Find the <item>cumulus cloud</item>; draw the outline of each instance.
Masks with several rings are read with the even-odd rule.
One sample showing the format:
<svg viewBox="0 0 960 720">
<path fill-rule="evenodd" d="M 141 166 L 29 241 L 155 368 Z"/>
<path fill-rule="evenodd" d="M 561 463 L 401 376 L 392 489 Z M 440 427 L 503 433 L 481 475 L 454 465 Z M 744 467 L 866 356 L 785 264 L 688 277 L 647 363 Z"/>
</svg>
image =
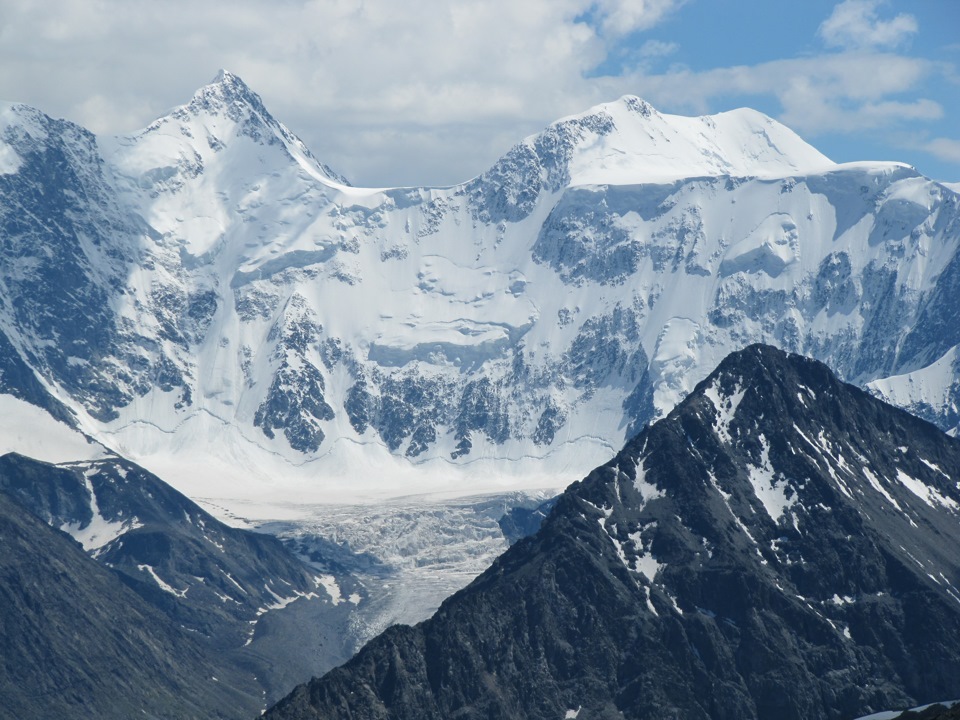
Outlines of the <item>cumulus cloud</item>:
<svg viewBox="0 0 960 720">
<path fill-rule="evenodd" d="M 637 77 L 636 82 L 643 87 L 643 94 L 655 104 L 683 108 L 693 112 L 707 112 L 717 97 L 775 96 L 782 107 L 781 121 L 803 134 L 813 135 L 826 132 L 851 132 L 909 121 L 939 119 L 943 114 L 942 106 L 930 99 L 894 100 L 890 97 L 910 91 L 938 68 L 927 60 L 882 53 L 860 54 L 840 53 L 695 72 L 680 70 L 656 76 Z"/>
<path fill-rule="evenodd" d="M 204 0 L 62 0 L 3 0 L 5 20 L 0 28 L 0 86 L 4 99 L 27 100 L 48 112 L 75 119 L 104 134 L 134 131 L 171 107 L 185 101 L 222 66 L 234 71 L 260 93 L 273 113 L 299 133 L 317 154 L 363 183 L 391 183 L 417 180 L 441 183 L 464 179 L 453 174 L 455 167 L 481 169 L 508 146 L 499 140 L 499 131 L 508 119 L 514 131 L 533 131 L 547 119 L 580 110 L 609 97 L 609 81 L 587 77 L 625 36 L 653 26 L 684 0 L 412 0 L 403 4 L 390 0 L 237 0 L 229 4 Z M 445 160 L 447 172 L 417 179 L 373 148 L 432 132 L 439 141 L 434 153 Z"/>
<path fill-rule="evenodd" d="M 878 14 L 878 8 L 882 3 L 878 0 L 846 0 L 834 8 L 833 13 L 819 26 L 819 35 L 828 46 L 843 48 L 894 48 L 918 32 L 918 24 L 914 16 L 902 13 L 889 20 L 881 20 Z"/>
<path fill-rule="evenodd" d="M 605 33 L 614 36 L 623 36 L 637 31 L 649 29 L 658 23 L 668 14 L 673 11 L 684 1 L 670 0 L 597 0 L 595 6 L 602 18 L 602 28 Z"/>
<path fill-rule="evenodd" d="M 451 184 L 481 172 L 523 135 L 537 131 L 548 121 L 632 92 L 669 111 L 706 113 L 730 105 L 733 99 L 776 98 L 782 109 L 779 118 L 806 136 L 929 121 L 943 115 L 943 107 L 917 90 L 925 80 L 944 70 L 928 60 L 898 54 L 894 49 L 917 31 L 916 21 L 906 14 L 889 18 L 876 0 L 848 0 L 839 4 L 818 29 L 823 43 L 841 51 L 696 72 L 682 69 L 654 73 L 656 59 L 679 54 L 679 45 L 668 38 L 644 39 L 637 34 L 659 25 L 687 0 L 423 0 L 235 0 L 229 4 L 212 0 L 0 0 L 0 99 L 25 101 L 105 134 L 132 132 L 184 101 L 222 66 L 238 74 L 262 96 L 268 108 L 301 137 L 317 155 L 358 184 Z M 622 71 L 616 60 L 626 57 L 635 64 Z M 597 68 L 617 68 L 606 76 Z"/>
</svg>

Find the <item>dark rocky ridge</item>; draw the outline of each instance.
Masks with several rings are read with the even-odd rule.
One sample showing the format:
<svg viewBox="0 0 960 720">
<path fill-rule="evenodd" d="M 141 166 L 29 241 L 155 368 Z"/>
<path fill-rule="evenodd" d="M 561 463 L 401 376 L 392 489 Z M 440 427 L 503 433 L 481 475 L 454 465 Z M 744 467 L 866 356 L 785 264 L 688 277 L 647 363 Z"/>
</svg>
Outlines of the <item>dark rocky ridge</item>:
<svg viewBox="0 0 960 720">
<path fill-rule="evenodd" d="M 123 581 L 149 602 L 190 630 L 203 634 L 222 648 L 240 646 L 250 635 L 249 621 L 257 619 L 258 610 L 277 603 L 276 596 L 306 595 L 317 590 L 314 574 L 274 537 L 224 525 L 186 497 L 131 462 L 116 458 L 54 466 L 15 454 L 0 456 L 0 489 L 15 497 L 24 507 L 55 528 L 74 525 L 81 531 L 93 522 L 126 523 L 115 539 L 90 549 L 91 554 L 102 563 L 116 570 Z M 150 572 L 155 573 L 171 590 L 164 590 Z"/>
<path fill-rule="evenodd" d="M 22 514 L 30 514 L 55 529 L 70 545 L 59 528 L 87 540 L 92 532 L 107 525 L 98 539 L 88 541 L 89 572 L 105 570 L 117 588 L 110 591 L 120 602 L 136 596 L 136 608 L 144 607 L 163 619 L 156 632 L 169 626 L 190 637 L 192 651 L 205 660 L 244 675 L 244 686 L 257 676 L 256 703 L 239 697 L 233 708 L 223 707 L 224 717 L 242 717 L 262 708 L 261 688 L 269 701 L 277 699 L 312 673 L 331 667 L 350 656 L 347 627 L 351 617 L 348 606 L 336 606 L 318 580 L 318 572 L 298 559 L 280 540 L 270 535 L 230 527 L 216 520 L 198 505 L 135 464 L 118 457 L 105 457 L 100 460 L 53 465 L 11 453 L 0 457 L 0 496 L 17 501 Z M 28 647 L 11 648 L 9 659 L 27 665 L 42 658 Z M 115 671 L 98 665 L 89 670 L 89 676 L 99 683 Z M 340 569 L 336 575 L 347 593 L 354 591 L 349 572 Z M 6 615 L 14 625 L 23 609 L 11 604 Z M 46 707 L 51 713 L 57 706 L 38 699 L 37 712 Z M 66 665 L 77 660 L 67 655 L 57 660 Z M 180 672 L 151 666 L 150 672 Z M 110 685 L 104 684 L 102 701 L 107 700 Z M 279 608 L 298 598 L 296 607 Z M 309 623 L 310 635 L 304 636 L 303 623 Z M 181 717 L 174 712 L 159 717 Z M 80 595 L 94 590 L 82 587 Z M 0 593 L 7 586 L 0 580 Z"/>
<path fill-rule="evenodd" d="M 579 710 L 578 719 L 625 717 L 748 719 L 849 718 L 892 707 L 908 707 L 960 694 L 960 489 L 960 441 L 837 380 L 824 365 L 761 345 L 733 354 L 666 418 L 640 433 L 614 459 L 568 489 L 536 535 L 519 541 L 469 587 L 447 600 L 433 618 L 415 627 L 394 626 L 368 645 L 351 662 L 298 689 L 266 714 L 273 720 L 313 718 L 558 718 Z"/>
<path fill-rule="evenodd" d="M 95 563 L 72 538 L 40 521 L 5 493 L 0 491 L 0 693 L 0 716 L 22 720 L 58 718 L 90 718 L 124 720 L 134 717 L 157 718 L 235 718 L 253 715 L 262 705 L 260 693 L 251 689 L 252 674 L 241 672 L 228 660 L 211 654 L 197 639 L 125 586 L 114 572 Z"/>
</svg>

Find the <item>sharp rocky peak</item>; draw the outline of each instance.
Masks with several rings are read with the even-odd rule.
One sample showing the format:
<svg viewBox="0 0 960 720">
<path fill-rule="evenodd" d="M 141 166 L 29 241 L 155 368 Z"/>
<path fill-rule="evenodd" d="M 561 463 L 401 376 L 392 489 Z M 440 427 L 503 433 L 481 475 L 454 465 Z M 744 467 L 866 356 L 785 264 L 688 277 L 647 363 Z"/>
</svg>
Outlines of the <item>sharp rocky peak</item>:
<svg viewBox="0 0 960 720">
<path fill-rule="evenodd" d="M 791 353 L 769 345 L 757 343 L 728 355 L 706 379 L 701 382 L 683 405 L 702 404 L 705 397 L 713 404 L 719 399 L 729 399 L 737 393 L 743 393 L 743 401 L 755 399 L 769 407 L 775 404 L 782 404 L 786 410 L 796 410 L 795 404 L 800 404 L 809 411 L 812 401 L 824 403 L 824 394 L 817 395 L 811 390 L 804 401 L 798 400 L 800 392 L 816 386 L 826 391 L 827 397 L 835 398 L 842 384 L 827 366 L 808 357 Z M 847 391 L 857 393 L 866 397 L 866 393 L 853 386 L 844 385 Z"/>
<path fill-rule="evenodd" d="M 858 387 L 841 381 L 827 365 L 811 358 L 795 354 L 764 344 L 754 344 L 727 356 L 713 372 L 695 388 L 694 392 L 674 410 L 677 414 L 696 412 L 705 407 L 713 407 L 712 418 L 727 411 L 723 409 L 736 403 L 730 410 L 732 422 L 734 411 L 749 416 L 754 428 L 794 428 L 845 433 L 855 426 L 850 424 L 857 413 L 868 413 L 876 423 L 881 415 L 889 414 L 901 425 L 915 434 L 940 433 L 938 429 L 900 409 L 884 403 Z"/>
<path fill-rule="evenodd" d="M 960 444 L 932 425 L 839 380 L 825 364 L 758 343 L 728 356 L 666 419 L 633 438 L 614 465 L 649 489 L 632 506 L 643 509 L 651 492 L 688 492 L 690 483 L 718 489 L 733 512 L 738 503 L 750 542 L 768 535 L 773 540 L 787 530 L 804 535 L 819 526 L 818 509 L 836 510 L 882 526 L 888 535 L 909 534 L 918 522 L 932 528 L 942 523 L 945 516 L 960 514 L 960 490 L 949 474 L 960 456 Z M 682 455 L 689 471 L 663 473 L 664 460 Z M 595 501 L 602 506 L 612 491 L 607 486 Z M 767 560 L 778 561 L 775 552 Z"/>
<path fill-rule="evenodd" d="M 197 90 L 189 102 L 176 108 L 167 115 L 156 120 L 138 136 L 150 135 L 168 123 L 180 124 L 180 134 L 187 138 L 206 137 L 206 146 L 218 153 L 235 136 L 246 136 L 258 144 L 283 147 L 287 155 L 318 179 L 325 182 L 331 180 L 342 185 L 350 185 L 348 181 L 314 156 L 302 141 L 282 123 L 273 117 L 257 94 L 237 74 L 221 69 L 211 82 Z"/>
<path fill-rule="evenodd" d="M 224 124 L 235 126 L 238 132 L 259 141 L 271 144 L 283 139 L 298 142 L 290 132 L 269 113 L 259 95 L 248 87 L 240 77 L 225 70 L 220 70 L 212 82 L 198 89 L 187 104 L 176 107 L 166 115 L 157 119 L 137 135 L 148 135 L 171 122 L 182 126 L 181 135 L 192 137 L 195 129 L 190 126 L 219 127 L 222 133 Z"/>
<path fill-rule="evenodd" d="M 212 82 L 198 89 L 186 108 L 194 114 L 210 113 L 217 114 L 224 112 L 233 119 L 237 120 L 243 115 L 255 114 L 268 125 L 278 125 L 277 121 L 268 112 L 259 95 L 255 92 L 238 76 L 222 68 Z"/>
</svg>

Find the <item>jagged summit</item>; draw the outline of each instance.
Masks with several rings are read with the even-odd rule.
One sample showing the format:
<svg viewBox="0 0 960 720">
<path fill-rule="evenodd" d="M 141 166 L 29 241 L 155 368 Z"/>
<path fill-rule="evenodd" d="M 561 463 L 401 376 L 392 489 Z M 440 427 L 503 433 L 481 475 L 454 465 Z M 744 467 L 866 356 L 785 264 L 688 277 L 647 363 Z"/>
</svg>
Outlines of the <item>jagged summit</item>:
<svg viewBox="0 0 960 720">
<path fill-rule="evenodd" d="M 725 357 L 711 374 L 699 383 L 691 394 L 691 398 L 713 386 L 731 387 L 737 385 L 757 396 L 772 402 L 776 397 L 792 402 L 795 398 L 794 386 L 802 384 L 801 378 L 810 376 L 807 382 L 812 382 L 832 389 L 839 381 L 826 365 L 808 357 L 783 350 L 767 344 L 754 343 Z M 863 391 L 849 385 L 844 387 L 859 393 Z"/>
<path fill-rule="evenodd" d="M 240 122 L 252 115 L 257 116 L 267 126 L 277 128 L 281 125 L 267 110 L 258 94 L 251 89 L 240 77 L 224 69 L 220 69 L 215 78 L 208 84 L 197 90 L 186 108 L 195 115 L 206 113 L 217 115 L 223 113 L 235 121 Z"/>
<path fill-rule="evenodd" d="M 180 154 L 180 165 L 189 165 L 189 173 L 197 173 L 207 161 L 223 150 L 232 146 L 237 139 L 246 138 L 257 146 L 278 148 L 287 161 L 291 160 L 315 179 L 324 184 L 350 185 L 345 179 L 315 157 L 301 140 L 269 112 L 262 100 L 237 74 L 221 69 L 210 83 L 199 88 L 187 104 L 177 107 L 129 139 L 121 138 L 118 145 L 125 146 L 148 144 L 142 152 L 129 153 L 121 162 L 135 163 L 139 168 L 158 159 Z M 264 158 L 257 163 L 263 165 Z"/>
<path fill-rule="evenodd" d="M 224 68 L 220 68 L 215 76 L 208 85 L 221 84 L 239 86 L 248 90 L 249 89 L 245 82 L 237 75 Z"/>
</svg>

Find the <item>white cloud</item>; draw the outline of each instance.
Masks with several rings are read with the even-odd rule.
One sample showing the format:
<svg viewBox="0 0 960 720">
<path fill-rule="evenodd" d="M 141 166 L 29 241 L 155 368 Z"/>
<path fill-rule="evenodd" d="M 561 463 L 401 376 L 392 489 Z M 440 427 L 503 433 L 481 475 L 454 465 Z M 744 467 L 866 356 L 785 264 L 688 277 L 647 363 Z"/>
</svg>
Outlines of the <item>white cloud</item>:
<svg viewBox="0 0 960 720">
<path fill-rule="evenodd" d="M 269 109 L 297 132 L 318 155 L 348 175 L 368 183 L 454 182 L 467 166 L 478 172 L 506 148 L 497 135 L 509 121 L 515 133 L 535 130 L 547 119 L 574 112 L 607 98 L 608 81 L 587 78 L 624 36 L 653 26 L 684 0 L 411 0 L 402 4 L 391 0 L 239 0 L 228 4 L 205 0 L 61 0 L 2 0 L 5 18 L 0 31 L 0 98 L 30 102 L 47 112 L 84 122 L 102 133 L 131 132 L 178 103 L 183 103 L 222 66 L 234 71 L 262 96 Z M 376 138 L 405 143 L 431 132 L 438 138 L 436 167 L 447 166 L 440 174 L 420 178 L 367 143 Z"/>
<path fill-rule="evenodd" d="M 117 127 L 136 128 L 141 124 L 144 117 L 149 118 L 152 109 L 145 98 L 136 96 L 107 96 L 98 93 L 85 98 L 72 107 L 69 114 L 69 119 L 98 134 L 109 134 Z"/>
<path fill-rule="evenodd" d="M 679 45 L 674 42 L 666 42 L 658 40 L 648 40 L 639 48 L 638 53 L 641 57 L 653 58 L 656 57 L 665 57 L 675 53 L 679 49 Z"/>
<path fill-rule="evenodd" d="M 622 36 L 635 32 L 651 28 L 685 1 L 669 0 L 596 0 L 595 5 L 602 18 L 602 27 L 605 34 L 616 36 Z"/>
<path fill-rule="evenodd" d="M 828 132 L 852 132 L 910 121 L 939 119 L 943 113 L 942 106 L 930 99 L 893 100 L 889 97 L 911 91 L 924 79 L 936 71 L 937 67 L 929 61 L 886 53 L 852 54 L 843 53 L 803 58 L 773 61 L 756 65 L 719 68 L 701 72 L 682 70 L 655 76 L 637 77 L 636 82 L 645 96 L 655 104 L 696 112 L 707 112 L 717 98 L 775 96 L 782 107 L 781 121 L 802 134 L 813 135 Z"/>
<path fill-rule="evenodd" d="M 882 3 L 878 0 L 846 0 L 836 6 L 829 18 L 822 23 L 818 31 L 820 36 L 828 46 L 848 49 L 873 48 L 894 48 L 918 32 L 918 25 L 914 16 L 907 14 L 900 14 L 889 20 L 880 20 L 877 10 Z"/>
<path fill-rule="evenodd" d="M 946 161 L 960 164 L 960 140 L 942 137 L 936 138 L 924 144 L 922 149 L 940 159 Z"/>
</svg>

